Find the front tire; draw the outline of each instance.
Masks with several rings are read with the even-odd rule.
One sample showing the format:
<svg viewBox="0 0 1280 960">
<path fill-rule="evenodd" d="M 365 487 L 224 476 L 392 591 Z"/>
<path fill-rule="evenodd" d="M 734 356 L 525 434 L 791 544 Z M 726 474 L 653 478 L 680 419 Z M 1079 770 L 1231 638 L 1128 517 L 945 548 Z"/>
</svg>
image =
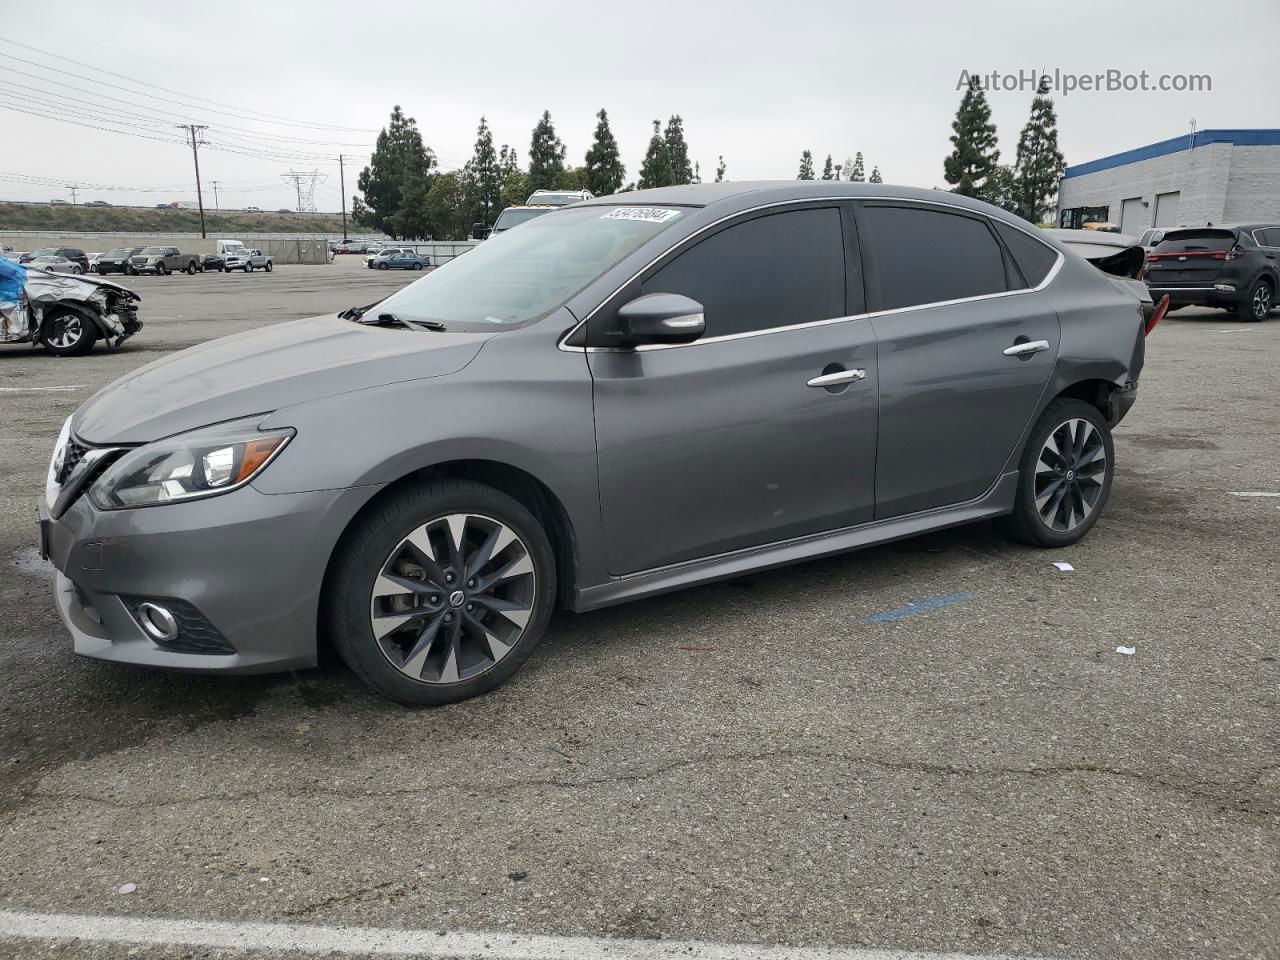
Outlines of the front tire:
<svg viewBox="0 0 1280 960">
<path fill-rule="evenodd" d="M 245 263 L 243 267 L 243 272 L 247 274 L 252 272 L 252 265 L 249 263 Z"/>
<path fill-rule="evenodd" d="M 186 271 L 188 275 L 193 276 L 197 272 L 197 268 L 195 262 L 193 261 L 188 264 Z"/>
<path fill-rule="evenodd" d="M 1248 298 L 1236 306 L 1237 318 L 1244 321 L 1261 322 L 1266 319 L 1274 303 L 1274 291 L 1266 278 L 1259 278 L 1251 287 Z"/>
<path fill-rule="evenodd" d="M 471 481 L 444 479 L 404 487 L 380 501 L 347 535 L 325 585 L 324 619 L 340 656 L 360 678 L 385 696 L 410 705 L 438 705 L 467 699 L 489 691 L 507 680 L 530 655 L 544 633 L 556 593 L 555 561 L 547 535 L 527 508 L 500 491 Z"/>
<path fill-rule="evenodd" d="M 1049 405 L 1034 426 L 1020 460 L 1017 492 L 1012 514 L 999 520 L 1004 533 L 1016 540 L 1043 547 L 1063 547 L 1080 541 L 1098 520 L 1109 496 L 1114 468 L 1114 448 L 1110 428 L 1097 407 L 1077 399 L 1059 398 Z"/>
<path fill-rule="evenodd" d="M 273 268 L 273 263 L 269 261 L 264 267 L 266 272 L 272 272 Z"/>
<path fill-rule="evenodd" d="M 64 309 L 43 319 L 39 338 L 44 350 L 56 356 L 79 356 L 89 352 L 97 338 L 97 328 L 91 320 L 77 311 L 68 309 Z"/>
</svg>

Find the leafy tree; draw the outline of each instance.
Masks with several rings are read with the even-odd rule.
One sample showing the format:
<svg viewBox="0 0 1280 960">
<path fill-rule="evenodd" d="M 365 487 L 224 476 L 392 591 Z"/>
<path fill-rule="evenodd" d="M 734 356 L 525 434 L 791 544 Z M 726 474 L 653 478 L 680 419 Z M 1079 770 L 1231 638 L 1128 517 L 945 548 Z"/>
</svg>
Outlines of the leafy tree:
<svg viewBox="0 0 1280 960">
<path fill-rule="evenodd" d="M 835 175 L 834 170 L 832 156 L 828 154 L 825 161 L 821 179 L 829 181 L 835 179 Z"/>
<path fill-rule="evenodd" d="M 807 149 L 803 151 L 800 163 L 799 172 L 797 176 L 798 180 L 814 180 L 814 167 L 812 155 L 810 150 Z"/>
<path fill-rule="evenodd" d="M 640 173 L 638 185 L 640 189 L 646 189 L 672 185 L 675 181 L 667 142 L 662 135 L 660 121 L 655 119 L 653 123 L 653 132 Z"/>
<path fill-rule="evenodd" d="M 529 155 L 529 166 L 528 173 L 531 190 L 542 189 L 558 189 L 561 177 L 565 170 L 564 161 L 567 150 L 556 134 L 549 112 L 545 111 L 533 131 Z"/>
<path fill-rule="evenodd" d="M 587 167 L 575 167 L 566 169 L 560 176 L 557 182 L 557 189 L 566 190 L 579 190 L 588 189 L 586 185 Z"/>
<path fill-rule="evenodd" d="M 690 163 L 687 144 L 684 136 L 682 119 L 678 114 L 670 117 L 664 135 L 673 174 L 673 184 L 688 184 L 692 182 L 693 172 Z"/>
<path fill-rule="evenodd" d="M 620 154 L 616 140 L 610 129 L 606 110 L 602 108 L 597 115 L 598 121 L 595 131 L 593 144 L 585 155 L 586 183 L 585 188 L 597 196 L 605 196 L 618 192 L 624 182 L 625 168 L 620 159 Z"/>
<path fill-rule="evenodd" d="M 434 235 L 440 239 L 463 239 L 468 235 L 470 223 L 466 213 L 466 199 L 462 173 L 457 170 L 436 175 L 422 203 L 424 213 L 434 228 Z"/>
<path fill-rule="evenodd" d="M 700 173 L 700 163 L 695 161 L 693 178 L 692 182 L 698 184 L 702 183 L 702 179 Z"/>
<path fill-rule="evenodd" d="M 722 182 L 725 180 L 726 166 L 723 156 L 721 154 L 718 158 L 718 164 L 716 172 L 715 182 Z"/>
<path fill-rule="evenodd" d="M 414 119 L 405 116 L 399 105 L 394 105 L 389 124 L 379 134 L 369 165 L 364 167 L 356 182 L 362 195 L 361 212 L 365 224 L 397 237 L 415 235 L 416 228 L 425 226 L 421 216 L 421 196 L 429 188 L 435 160 L 434 154 L 425 146 Z"/>
<path fill-rule="evenodd" d="M 492 133 L 482 115 L 479 126 L 473 157 L 468 163 L 466 180 L 468 215 L 476 221 L 492 224 L 501 208 L 501 193 L 503 178 L 498 156 L 494 148 Z"/>
<path fill-rule="evenodd" d="M 865 172 L 863 156 L 861 152 L 857 152 L 854 160 L 849 169 L 848 179 L 853 182 L 865 182 Z"/>
<path fill-rule="evenodd" d="M 370 209 L 359 195 L 353 195 L 351 202 L 351 217 L 354 225 L 373 229 L 377 229 L 376 218 Z"/>
<path fill-rule="evenodd" d="M 882 183 L 883 181 L 878 166 L 874 166 L 868 182 L 871 183 Z"/>
<path fill-rule="evenodd" d="M 1057 192 L 1058 184 L 1065 170 L 1064 157 L 1059 148 L 1054 104 L 1043 87 L 1032 102 L 1029 119 L 1022 131 L 1017 145 L 1015 175 L 1016 212 L 1033 223 L 1040 223 L 1052 208 L 1051 200 Z"/>
<path fill-rule="evenodd" d="M 503 144 L 499 153 L 499 166 L 504 182 L 508 175 L 519 170 L 519 164 L 517 151 L 506 144 Z"/>
<path fill-rule="evenodd" d="M 966 196 L 981 197 L 987 179 L 997 167 L 1000 153 L 996 146 L 996 127 L 991 121 L 991 110 L 977 79 L 972 78 L 952 124 L 953 134 L 950 139 L 954 149 L 944 162 L 945 180 L 954 187 L 954 192 Z"/>
<path fill-rule="evenodd" d="M 500 201 L 503 209 L 509 206 L 517 206 L 525 204 L 531 192 L 527 175 L 517 168 L 508 172 L 503 181 L 500 194 Z"/>
<path fill-rule="evenodd" d="M 1014 169 L 1008 165 L 997 165 L 988 177 L 984 185 L 982 199 L 1012 213 L 1019 213 L 1018 186 L 1017 177 Z"/>
<path fill-rule="evenodd" d="M 841 169 L 838 173 L 838 177 L 848 181 L 851 178 L 853 170 L 853 161 L 852 157 L 847 157 Z"/>
</svg>

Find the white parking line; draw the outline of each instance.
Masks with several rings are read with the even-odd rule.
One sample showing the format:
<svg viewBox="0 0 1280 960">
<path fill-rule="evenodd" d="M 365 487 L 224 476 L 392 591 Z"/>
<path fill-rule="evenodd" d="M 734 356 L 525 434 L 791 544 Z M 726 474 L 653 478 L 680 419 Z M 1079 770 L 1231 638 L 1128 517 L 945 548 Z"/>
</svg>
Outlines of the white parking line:
<svg viewBox="0 0 1280 960">
<path fill-rule="evenodd" d="M 482 956 L 490 960 L 656 960 L 679 957 L 688 960 L 1015 960 L 1005 956 L 831 947 L 799 947 L 679 941 L 521 935 L 493 932 L 462 932 L 264 923 L 242 923 L 113 916 L 89 916 L 0 909 L 0 939 L 89 942 L 213 948 L 222 950 L 296 952 L 320 954 L 412 956 L 426 958 L 465 958 Z"/>
<path fill-rule="evenodd" d="M 1243 491 L 1231 491 L 1230 494 L 1237 497 L 1256 498 L 1280 497 L 1280 492 Z"/>
<path fill-rule="evenodd" d="M 37 392 L 66 391 L 83 389 L 85 385 L 67 385 L 63 386 L 21 387 L 0 387 L 0 392 L 10 393 L 25 392 Z"/>
</svg>

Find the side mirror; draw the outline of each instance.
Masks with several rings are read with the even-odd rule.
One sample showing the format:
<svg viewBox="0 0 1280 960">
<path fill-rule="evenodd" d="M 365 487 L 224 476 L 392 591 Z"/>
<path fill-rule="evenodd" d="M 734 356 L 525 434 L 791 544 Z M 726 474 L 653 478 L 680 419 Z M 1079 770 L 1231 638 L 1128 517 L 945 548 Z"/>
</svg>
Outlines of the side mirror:
<svg viewBox="0 0 1280 960">
<path fill-rule="evenodd" d="M 705 333 L 704 308 L 700 303 L 683 295 L 668 293 L 655 293 L 642 296 L 625 304 L 617 314 L 625 345 L 662 344 L 677 344 L 693 342 Z"/>
</svg>

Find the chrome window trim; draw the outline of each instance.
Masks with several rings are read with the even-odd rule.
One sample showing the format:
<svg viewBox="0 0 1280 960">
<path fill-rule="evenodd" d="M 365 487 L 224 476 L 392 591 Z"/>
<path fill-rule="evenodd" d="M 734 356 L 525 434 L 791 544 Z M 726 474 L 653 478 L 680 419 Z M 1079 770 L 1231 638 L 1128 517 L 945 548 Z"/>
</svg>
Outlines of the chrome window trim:
<svg viewBox="0 0 1280 960">
<path fill-rule="evenodd" d="M 1065 255 L 1027 228 L 1004 221 L 999 222 L 1023 232 L 1055 253 L 1056 261 L 1038 286 L 969 297 L 864 313 L 700 339 L 684 344 L 649 344 L 633 348 L 613 347 L 569 347 L 566 342 L 636 279 L 660 261 L 710 230 L 732 219 L 771 208 L 827 202 L 834 203 L 854 201 L 881 202 L 901 202 L 941 207 L 994 221 L 990 215 L 958 204 L 906 197 L 846 196 L 812 197 L 767 203 L 728 214 L 706 225 L 661 253 L 638 270 L 606 297 L 580 321 L 561 336 L 557 342 L 558 349 L 570 353 L 624 352 L 629 353 L 684 348 L 756 337 L 814 327 L 893 315 L 920 310 L 988 300 L 1043 291 L 1053 282 L 1065 262 Z"/>
</svg>

